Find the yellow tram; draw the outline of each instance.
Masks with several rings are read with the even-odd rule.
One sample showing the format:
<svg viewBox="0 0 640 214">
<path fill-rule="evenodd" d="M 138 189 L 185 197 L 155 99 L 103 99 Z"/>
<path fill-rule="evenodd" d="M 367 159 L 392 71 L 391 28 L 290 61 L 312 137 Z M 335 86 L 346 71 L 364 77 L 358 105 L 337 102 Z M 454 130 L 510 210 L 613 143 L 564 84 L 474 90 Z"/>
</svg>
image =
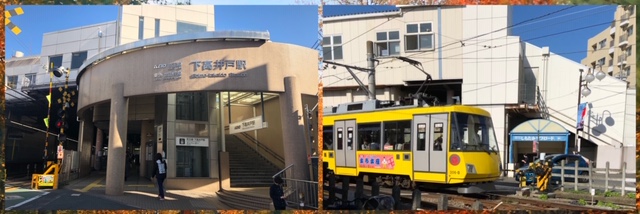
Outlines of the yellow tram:
<svg viewBox="0 0 640 214">
<path fill-rule="evenodd" d="M 481 108 L 461 105 L 423 107 L 415 105 L 409 106 L 400 106 L 381 108 L 381 101 L 374 100 L 362 102 L 352 103 L 326 108 L 323 115 L 324 141 L 323 160 L 326 172 L 349 177 L 366 176 L 371 183 L 374 177 L 376 182 L 389 183 L 395 179 L 403 187 L 407 188 L 416 185 L 432 187 L 454 187 L 460 193 L 477 193 L 492 188 L 492 182 L 498 180 L 501 173 L 500 160 L 496 138 L 490 114 Z"/>
</svg>

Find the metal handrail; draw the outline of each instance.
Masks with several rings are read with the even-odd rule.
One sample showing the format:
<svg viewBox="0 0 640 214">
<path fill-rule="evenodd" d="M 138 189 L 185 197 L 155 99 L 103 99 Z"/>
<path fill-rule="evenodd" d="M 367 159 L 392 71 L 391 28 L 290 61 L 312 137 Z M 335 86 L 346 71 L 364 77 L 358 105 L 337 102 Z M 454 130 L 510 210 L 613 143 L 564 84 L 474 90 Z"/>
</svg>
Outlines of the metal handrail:
<svg viewBox="0 0 640 214">
<path fill-rule="evenodd" d="M 241 135 L 256 143 L 257 146 L 265 151 L 275 158 L 281 163 L 284 163 L 284 158 L 280 156 L 272 150 L 267 147 L 266 147 L 263 145 L 256 139 L 248 134 L 243 132 Z M 260 153 L 259 150 L 258 153 Z"/>
<path fill-rule="evenodd" d="M 314 181 L 303 180 L 291 178 L 288 177 L 293 173 L 294 168 L 294 164 L 291 164 L 284 169 L 275 174 L 273 177 L 279 176 L 283 179 L 284 183 L 282 184 L 287 204 L 292 207 L 296 207 L 299 209 L 307 209 L 309 208 L 314 209 L 318 209 L 318 200 L 317 196 L 318 192 L 318 182 Z"/>
</svg>

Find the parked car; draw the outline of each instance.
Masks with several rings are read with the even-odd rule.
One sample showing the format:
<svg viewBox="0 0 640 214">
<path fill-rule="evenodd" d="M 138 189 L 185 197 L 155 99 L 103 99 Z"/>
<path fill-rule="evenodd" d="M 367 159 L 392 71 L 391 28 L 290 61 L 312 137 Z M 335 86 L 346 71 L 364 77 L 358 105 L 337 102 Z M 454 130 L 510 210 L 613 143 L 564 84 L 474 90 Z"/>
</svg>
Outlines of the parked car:
<svg viewBox="0 0 640 214">
<path fill-rule="evenodd" d="M 565 169 L 564 171 L 565 175 L 574 175 L 575 173 L 574 166 L 575 168 L 575 160 L 578 160 L 578 168 L 588 168 L 589 166 L 586 160 L 583 156 L 579 155 L 569 154 L 551 154 L 544 157 L 545 161 L 550 161 L 555 166 L 560 166 L 562 160 L 565 160 Z M 536 181 L 536 177 L 535 173 L 531 172 L 526 172 L 529 167 L 528 163 L 527 165 L 522 167 L 517 170 L 522 171 L 526 171 L 524 172 L 527 185 L 528 185 Z M 578 170 L 578 175 L 587 175 L 589 174 L 588 170 Z M 560 180 L 560 176 L 552 176 L 551 181 L 553 183 Z M 553 169 L 552 173 L 560 174 L 562 169 Z M 584 178 L 579 178 L 578 182 L 588 182 L 588 179 Z M 565 178 L 565 182 L 573 182 L 573 178 Z M 516 172 L 515 179 L 516 181 L 520 181 L 520 177 Z M 540 162 L 539 158 L 534 163 Z"/>
</svg>

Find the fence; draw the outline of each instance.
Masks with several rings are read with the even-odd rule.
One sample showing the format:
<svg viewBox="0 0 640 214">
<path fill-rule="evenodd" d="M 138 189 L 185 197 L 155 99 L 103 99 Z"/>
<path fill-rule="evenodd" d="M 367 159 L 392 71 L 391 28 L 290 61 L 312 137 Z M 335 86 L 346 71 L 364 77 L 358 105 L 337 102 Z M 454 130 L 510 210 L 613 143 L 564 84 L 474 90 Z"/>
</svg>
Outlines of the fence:
<svg viewBox="0 0 640 214">
<path fill-rule="evenodd" d="M 66 182 L 76 179 L 79 177 L 78 168 L 79 170 L 78 164 L 79 166 L 79 153 L 76 151 L 68 150 L 64 150 L 64 158 L 63 158 L 59 176 L 59 183 Z"/>
<path fill-rule="evenodd" d="M 636 190 L 634 185 L 627 185 L 626 161 L 623 163 L 621 169 L 610 169 L 608 161 L 605 168 L 593 168 L 593 162 L 590 162 L 588 167 L 579 167 L 578 160 L 576 160 L 574 166 L 565 167 L 565 160 L 562 160 L 560 166 L 554 166 L 553 169 L 559 169 L 561 173 L 552 173 L 552 176 L 558 176 L 561 178 L 574 178 L 572 183 L 574 191 L 578 191 L 578 187 L 587 187 L 590 189 L 596 189 L 606 191 L 620 191 L 621 195 L 625 195 L 625 192 L 630 191 L 632 192 Z M 565 184 L 569 184 L 569 182 L 565 182 L 564 179 L 560 179 L 562 190 L 566 187 Z M 580 180 L 587 180 L 589 184 L 586 184 L 580 183 Z M 573 174 L 565 173 L 565 170 L 569 171 L 573 171 Z M 605 172 L 603 173 L 597 173 L 599 172 Z"/>
<path fill-rule="evenodd" d="M 294 168 L 294 164 L 288 166 L 284 169 L 274 175 L 273 177 L 280 176 L 284 180 L 283 187 L 284 192 L 288 206 L 292 207 L 296 207 L 299 209 L 318 209 L 318 182 L 313 181 L 301 180 L 291 178 L 293 174 Z"/>
</svg>

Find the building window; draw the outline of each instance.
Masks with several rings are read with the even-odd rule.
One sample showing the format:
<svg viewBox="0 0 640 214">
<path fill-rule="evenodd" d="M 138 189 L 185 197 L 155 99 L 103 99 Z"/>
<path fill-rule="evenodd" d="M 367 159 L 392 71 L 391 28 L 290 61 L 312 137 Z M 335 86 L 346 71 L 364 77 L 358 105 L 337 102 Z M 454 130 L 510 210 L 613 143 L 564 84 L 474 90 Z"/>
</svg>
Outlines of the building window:
<svg viewBox="0 0 640 214">
<path fill-rule="evenodd" d="M 53 69 L 57 68 L 61 66 L 62 66 L 62 55 L 57 55 L 59 56 L 50 56 L 49 59 L 49 65 L 47 66 L 51 66 L 52 62 L 53 64 Z"/>
<path fill-rule="evenodd" d="M 141 16 L 139 18 L 139 28 L 138 39 L 141 40 L 143 39 L 144 25 L 144 18 L 145 17 Z"/>
<path fill-rule="evenodd" d="M 339 60 L 343 59 L 341 36 L 331 36 L 327 37 L 323 37 L 323 55 L 324 59 L 333 60 Z"/>
<path fill-rule="evenodd" d="M 210 140 L 208 144 L 203 144 L 203 141 L 207 141 L 209 138 L 209 125 L 201 122 L 175 122 L 176 150 L 176 177 L 209 177 L 208 150 L 212 143 Z M 201 143 L 197 145 L 189 144 L 185 144 L 184 141 L 200 141 Z"/>
<path fill-rule="evenodd" d="M 161 36 L 160 35 L 160 19 L 155 19 L 155 32 L 154 36 L 157 37 Z"/>
<path fill-rule="evenodd" d="M 72 53 L 71 68 L 72 69 L 78 69 L 86 59 L 87 57 L 87 52 L 86 51 L 82 52 Z"/>
<path fill-rule="evenodd" d="M 28 74 L 25 74 L 25 79 L 23 81 L 23 87 L 27 87 L 36 83 L 36 73 L 32 73 Z"/>
<path fill-rule="evenodd" d="M 190 92 L 186 93 L 176 93 L 176 120 L 202 121 L 208 121 L 208 111 L 207 92 Z"/>
<path fill-rule="evenodd" d="M 375 44 L 377 57 L 378 56 L 383 56 L 400 55 L 400 46 L 399 31 L 392 31 L 388 32 L 378 32 L 376 35 L 377 40 Z"/>
<path fill-rule="evenodd" d="M 599 42 L 598 46 L 599 48 L 597 49 L 602 49 L 606 47 L 606 39 L 603 39 L 603 40 Z"/>
<path fill-rule="evenodd" d="M 9 86 L 7 87 L 14 89 L 12 88 L 16 88 L 18 80 L 18 76 L 16 75 L 12 76 L 7 76 L 7 81 L 6 86 Z"/>
<path fill-rule="evenodd" d="M 626 50 L 626 54 L 627 56 L 631 56 L 632 54 L 632 50 L 633 52 L 631 44 L 630 46 L 628 46 Z"/>
<path fill-rule="evenodd" d="M 628 27 L 627 32 L 628 36 L 631 36 L 633 33 L 633 26 L 629 26 L 631 27 Z"/>
<path fill-rule="evenodd" d="M 405 36 L 406 51 L 415 51 L 432 50 L 434 49 L 433 45 L 434 37 L 432 29 L 432 23 L 422 23 L 418 24 L 407 24 L 407 32 Z"/>
<path fill-rule="evenodd" d="M 605 58 L 602 58 L 598 60 L 597 65 L 603 66 L 605 63 Z"/>
<path fill-rule="evenodd" d="M 206 32 L 206 26 L 199 25 L 182 22 L 177 21 L 177 34 L 191 33 L 202 32 Z"/>
</svg>

